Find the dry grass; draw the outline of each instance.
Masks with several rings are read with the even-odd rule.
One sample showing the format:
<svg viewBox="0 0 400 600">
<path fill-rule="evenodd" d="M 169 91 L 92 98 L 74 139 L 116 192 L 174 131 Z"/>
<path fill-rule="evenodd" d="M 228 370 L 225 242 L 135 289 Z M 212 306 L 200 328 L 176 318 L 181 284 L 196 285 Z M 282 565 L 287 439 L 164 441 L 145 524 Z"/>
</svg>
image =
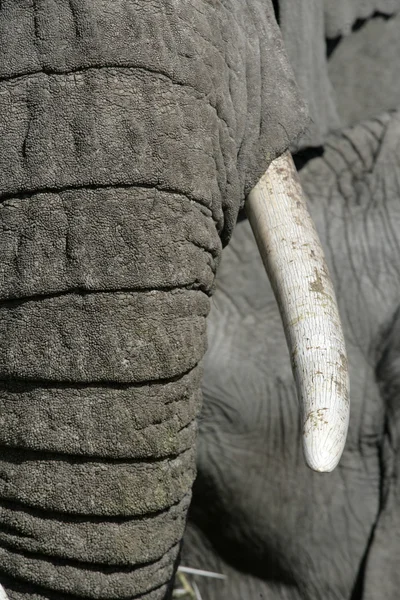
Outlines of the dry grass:
<svg viewBox="0 0 400 600">
<path fill-rule="evenodd" d="M 173 595 L 173 599 L 186 600 L 203 600 L 199 589 L 194 579 L 195 576 L 219 579 L 226 579 L 225 575 L 197 569 L 182 566 L 178 568 Z"/>
</svg>

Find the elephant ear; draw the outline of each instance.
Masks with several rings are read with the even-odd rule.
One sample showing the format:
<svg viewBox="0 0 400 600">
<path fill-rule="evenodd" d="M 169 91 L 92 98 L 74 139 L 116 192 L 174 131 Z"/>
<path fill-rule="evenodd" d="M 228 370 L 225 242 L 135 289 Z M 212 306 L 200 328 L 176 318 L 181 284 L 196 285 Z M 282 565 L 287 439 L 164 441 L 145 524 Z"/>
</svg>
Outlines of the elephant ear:
<svg viewBox="0 0 400 600">
<path fill-rule="evenodd" d="M 234 35 L 222 25 L 221 33 L 226 42 L 225 52 L 229 71 L 228 88 L 224 91 L 222 103 L 227 109 L 225 100 L 229 95 L 235 117 L 230 132 L 236 142 L 237 154 L 235 169 L 239 180 L 239 204 L 230 192 L 223 200 L 224 224 L 221 234 L 223 245 L 228 242 L 236 222 L 238 209 L 243 207 L 245 198 L 261 178 L 271 162 L 289 148 L 297 147 L 297 141 L 309 125 L 309 116 L 302 92 L 298 86 L 284 46 L 282 35 L 275 16 L 274 3 L 270 0 L 250 0 L 246 2 L 230 0 L 225 9 L 231 20 L 234 16 Z"/>
<path fill-rule="evenodd" d="M 276 20 L 274 7 L 270 0 L 251 0 L 241 10 L 248 13 L 242 26 L 246 36 L 246 77 L 247 89 L 241 91 L 247 95 L 245 103 L 247 110 L 245 128 L 238 154 L 238 167 L 244 174 L 244 190 L 246 195 L 251 191 L 264 173 L 270 162 L 294 144 L 309 124 L 308 111 L 301 92 L 298 86 L 284 46 L 282 35 Z"/>
<path fill-rule="evenodd" d="M 292 0 L 279 0 L 279 21 L 286 49 L 299 86 L 307 102 L 311 117 L 311 124 L 299 141 L 296 149 L 301 149 L 308 146 L 318 146 L 323 144 L 329 131 L 339 128 L 340 122 L 337 111 L 332 86 L 328 76 L 326 53 L 324 5 L 320 0 L 303 0 L 299 3 Z M 336 10 L 336 0 L 333 4 Z"/>
</svg>

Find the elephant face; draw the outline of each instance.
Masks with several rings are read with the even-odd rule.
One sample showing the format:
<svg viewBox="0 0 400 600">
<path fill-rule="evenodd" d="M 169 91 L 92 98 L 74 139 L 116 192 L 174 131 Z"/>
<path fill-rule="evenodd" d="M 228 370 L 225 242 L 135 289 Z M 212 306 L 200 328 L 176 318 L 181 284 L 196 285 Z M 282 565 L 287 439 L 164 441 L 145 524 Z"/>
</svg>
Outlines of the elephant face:
<svg viewBox="0 0 400 600">
<path fill-rule="evenodd" d="M 198 446 L 198 472 L 183 558 L 184 564 L 227 574 L 227 582 L 198 580 L 203 596 L 210 599 L 270 598 L 279 599 L 395 598 L 400 584 L 397 562 L 399 551 L 399 393 L 399 286 L 398 257 L 400 238 L 399 178 L 400 174 L 400 118 L 397 112 L 358 125 L 328 139 L 323 156 L 309 161 L 300 174 L 333 276 L 345 332 L 350 367 L 351 413 L 348 439 L 340 465 L 329 477 L 305 469 L 301 459 L 301 426 L 284 334 L 272 290 L 265 277 L 248 221 L 238 224 L 230 246 L 224 251 L 209 325 L 209 349 L 205 359 L 204 400 Z"/>
</svg>

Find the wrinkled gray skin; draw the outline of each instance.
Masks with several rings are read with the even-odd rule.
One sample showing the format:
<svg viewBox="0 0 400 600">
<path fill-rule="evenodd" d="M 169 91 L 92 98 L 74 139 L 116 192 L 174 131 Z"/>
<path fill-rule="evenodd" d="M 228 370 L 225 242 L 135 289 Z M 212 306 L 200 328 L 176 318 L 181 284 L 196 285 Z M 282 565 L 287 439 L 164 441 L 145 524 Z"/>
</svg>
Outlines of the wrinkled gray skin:
<svg viewBox="0 0 400 600">
<path fill-rule="evenodd" d="M 306 113 L 282 47 L 282 42 L 269 0 L 190 1 L 162 0 L 68 0 L 0 0 L 0 579 L 11 600 L 116 599 L 160 600 L 169 596 L 195 475 L 195 422 L 200 406 L 201 361 L 206 345 L 206 320 L 222 245 L 227 243 L 244 199 L 272 160 L 294 142 L 306 125 Z"/>
<path fill-rule="evenodd" d="M 400 549 L 400 112 L 367 121 L 328 138 L 323 157 L 314 158 L 301 170 L 301 179 L 324 247 L 337 294 L 346 339 L 351 379 L 351 418 L 347 444 L 339 466 L 333 473 L 321 475 L 308 470 L 302 457 L 299 412 L 289 358 L 278 310 L 247 220 L 238 224 L 229 247 L 224 250 L 209 322 L 209 349 L 205 359 L 204 401 L 198 446 L 198 473 L 183 554 L 183 564 L 227 574 L 227 582 L 198 578 L 198 586 L 206 600 L 370 600 L 399 598 L 400 583 L 399 561 Z"/>
<path fill-rule="evenodd" d="M 11 600 L 129 599 L 162 600 L 169 596 L 195 473 L 195 422 L 200 406 L 201 361 L 206 345 L 206 321 L 222 246 L 228 242 L 241 205 L 272 159 L 288 148 L 318 143 L 310 126 L 307 141 L 297 142 L 307 123 L 302 97 L 289 68 L 270 0 L 117 0 L 0 0 L 0 578 Z M 322 138 L 331 126 L 328 114 L 322 117 Z"/>
</svg>

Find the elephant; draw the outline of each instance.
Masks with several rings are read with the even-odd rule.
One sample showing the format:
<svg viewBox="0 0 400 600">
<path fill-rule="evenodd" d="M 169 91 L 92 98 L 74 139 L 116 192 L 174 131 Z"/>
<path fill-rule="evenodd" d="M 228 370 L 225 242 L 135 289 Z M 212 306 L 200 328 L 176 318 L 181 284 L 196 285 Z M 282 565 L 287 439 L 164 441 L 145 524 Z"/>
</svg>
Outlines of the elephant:
<svg viewBox="0 0 400 600">
<path fill-rule="evenodd" d="M 0 428 L 0 590 L 11 600 L 116 599 L 162 600 L 171 596 L 195 473 L 196 420 L 201 402 L 202 359 L 206 348 L 206 322 L 222 249 L 229 241 L 239 210 L 271 163 L 288 152 L 308 124 L 307 109 L 290 67 L 270 0 L 178 1 L 174 0 L 69 0 L 1 0 L 0 5 Z M 338 332 L 328 341 L 334 345 Z"/>
<path fill-rule="evenodd" d="M 304 81 L 285 37 L 285 4 L 269 0 L 115 0 L 1 0 L 0 5 L 0 410 L 0 583 L 10 600 L 69 600 L 81 598 L 100 600 L 163 600 L 171 597 L 196 470 L 197 419 L 202 401 L 203 359 L 207 344 L 206 325 L 223 247 L 228 245 L 241 208 L 258 206 L 262 189 L 275 173 L 275 184 L 295 209 L 303 201 L 288 152 L 323 143 L 332 125 L 327 112 L 316 131 L 309 119 Z M 308 261 L 325 287 L 316 289 L 304 301 L 318 300 L 315 315 L 327 344 L 303 361 L 308 344 L 290 332 L 301 330 L 297 322 L 287 329 L 301 405 L 303 422 L 313 424 L 314 410 L 307 412 L 310 367 L 323 362 L 322 381 L 328 381 L 331 416 L 302 434 L 306 460 L 314 470 L 331 471 L 341 457 L 348 421 L 347 366 L 331 283 L 310 222 L 308 229 L 320 262 Z M 283 278 L 263 256 L 278 291 Z M 298 365 L 309 375 L 303 382 Z"/>
<path fill-rule="evenodd" d="M 349 433 L 342 460 L 334 472 L 323 476 L 306 468 L 301 458 L 301 426 L 288 349 L 271 285 L 267 280 L 248 220 L 242 220 L 236 227 L 230 245 L 224 249 L 209 322 L 209 347 L 205 360 L 203 386 L 204 400 L 198 438 L 198 473 L 184 541 L 182 564 L 227 575 L 227 580 L 199 578 L 197 582 L 203 599 L 234 600 L 262 598 L 270 600 L 369 600 L 398 598 L 400 587 L 398 560 L 400 553 L 400 272 L 400 111 L 392 111 L 328 136 L 322 156 L 313 156 L 299 173 L 325 252 L 337 293 L 349 360 L 351 409 Z"/>
</svg>

